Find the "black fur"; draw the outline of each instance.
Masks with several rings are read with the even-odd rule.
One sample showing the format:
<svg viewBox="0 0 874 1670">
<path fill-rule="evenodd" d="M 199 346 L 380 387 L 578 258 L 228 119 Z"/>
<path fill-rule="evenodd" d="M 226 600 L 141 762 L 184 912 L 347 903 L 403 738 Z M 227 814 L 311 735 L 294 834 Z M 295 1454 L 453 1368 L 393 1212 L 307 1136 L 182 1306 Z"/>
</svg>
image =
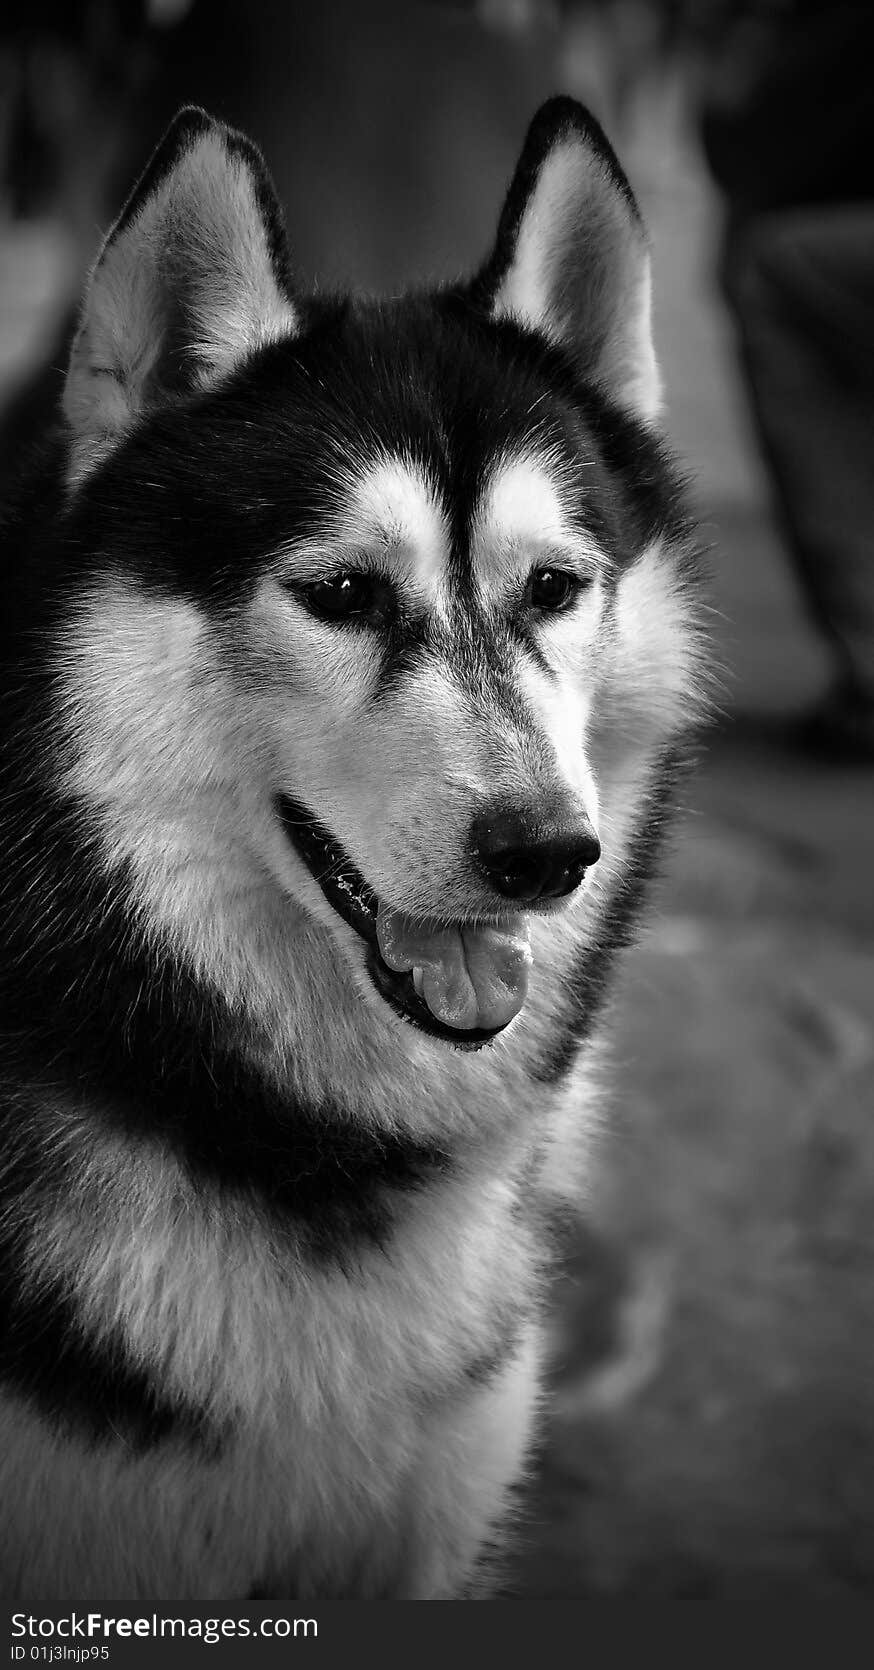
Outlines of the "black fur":
<svg viewBox="0 0 874 1670">
<path fill-rule="evenodd" d="M 97 1337 L 84 1323 L 63 1283 L 32 1270 L 24 1254 L 28 1229 L 54 1220 L 55 1209 L 67 1199 L 72 1182 L 62 1144 L 41 1116 L 43 1093 L 27 1097 L 8 1084 L 0 1090 L 0 1382 L 37 1408 L 44 1417 L 93 1441 L 120 1441 L 135 1451 L 171 1439 L 215 1453 L 221 1437 L 204 1413 L 162 1391 L 143 1367 L 133 1362 L 118 1332 Z"/>
<path fill-rule="evenodd" d="M 207 1416 L 181 1401 L 171 1401 L 140 1366 L 132 1362 L 121 1338 L 99 1339 L 90 1336 L 60 1284 L 25 1285 L 0 1241 L 0 1383 L 36 1407 L 48 1421 L 96 1443 L 122 1442 L 135 1453 L 168 1441 L 195 1446 L 213 1456 L 218 1454 L 222 1439 Z"/>
<path fill-rule="evenodd" d="M 509 322 L 493 323 L 461 291 L 382 304 L 324 300 L 308 305 L 301 335 L 257 354 L 221 387 L 152 415 L 83 485 L 62 534 L 59 557 L 74 584 L 121 549 L 145 583 L 222 608 L 241 600 L 270 557 L 293 537 L 319 534 L 335 503 L 337 465 L 364 466 L 386 452 L 407 454 L 421 465 L 455 511 L 451 557 L 459 602 L 470 600 L 469 529 L 474 507 L 495 458 L 535 441 L 556 449 L 580 484 L 570 514 L 601 544 L 618 568 L 628 565 L 652 537 L 683 533 L 682 487 L 661 445 L 646 427 L 610 405 L 599 391 L 580 383 L 562 354 Z"/>
</svg>

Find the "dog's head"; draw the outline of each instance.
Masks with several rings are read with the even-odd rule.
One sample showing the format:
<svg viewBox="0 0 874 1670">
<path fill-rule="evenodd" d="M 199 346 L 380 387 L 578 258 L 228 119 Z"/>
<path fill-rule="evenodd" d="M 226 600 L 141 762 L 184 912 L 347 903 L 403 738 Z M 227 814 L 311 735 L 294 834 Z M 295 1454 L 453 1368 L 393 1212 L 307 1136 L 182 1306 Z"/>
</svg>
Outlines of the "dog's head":
<svg viewBox="0 0 874 1670">
<path fill-rule="evenodd" d="M 279 212 L 259 154 L 246 140 L 193 110 L 180 114 L 105 244 L 91 279 L 65 390 L 77 627 L 64 651 L 77 743 L 76 781 L 118 861 L 130 866 L 149 910 L 177 928 L 231 886 L 245 892 L 257 874 L 303 908 L 305 923 L 332 937 L 333 955 L 370 974 L 367 991 L 439 1037 L 479 1043 L 505 1027 L 525 1001 L 531 915 L 584 908 L 590 873 L 618 835 L 609 784 L 635 751 L 657 749 L 686 722 L 690 667 L 675 481 L 655 433 L 660 387 L 650 336 L 648 247 L 633 195 L 600 128 L 578 105 L 560 98 L 535 117 L 504 207 L 493 252 L 472 282 L 386 302 L 299 296 L 291 284 Z"/>
</svg>

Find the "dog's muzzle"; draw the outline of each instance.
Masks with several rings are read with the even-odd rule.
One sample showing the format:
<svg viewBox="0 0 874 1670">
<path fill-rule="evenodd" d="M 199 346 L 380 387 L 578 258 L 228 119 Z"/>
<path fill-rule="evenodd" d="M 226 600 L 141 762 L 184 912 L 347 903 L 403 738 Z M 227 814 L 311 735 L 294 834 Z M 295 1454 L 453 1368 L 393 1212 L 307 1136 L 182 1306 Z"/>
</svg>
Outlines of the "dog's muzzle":
<svg viewBox="0 0 874 1670">
<path fill-rule="evenodd" d="M 521 915 L 506 916 L 493 922 L 440 925 L 414 919 L 382 902 L 332 835 L 299 803 L 281 796 L 277 809 L 289 840 L 336 913 L 351 926 L 368 947 L 366 965 L 376 990 L 398 1014 L 430 1035 L 470 1050 L 491 1042 L 520 1011 L 525 1000 L 531 958 L 527 919 Z"/>
</svg>

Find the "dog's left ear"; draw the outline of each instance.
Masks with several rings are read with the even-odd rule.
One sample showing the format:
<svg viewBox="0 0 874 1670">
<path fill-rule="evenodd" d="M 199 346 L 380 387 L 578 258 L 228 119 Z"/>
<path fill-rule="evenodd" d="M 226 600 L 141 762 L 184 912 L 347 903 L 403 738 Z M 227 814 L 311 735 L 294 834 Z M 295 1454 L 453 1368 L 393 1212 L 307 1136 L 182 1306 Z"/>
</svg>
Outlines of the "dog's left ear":
<svg viewBox="0 0 874 1670">
<path fill-rule="evenodd" d="M 613 399 L 649 422 L 657 415 L 661 402 L 660 380 L 651 337 L 650 312 L 650 266 L 646 235 L 632 190 L 598 122 L 571 98 L 559 97 L 541 106 L 532 123 L 503 208 L 494 251 L 472 285 L 472 297 L 496 318 L 511 317 L 565 349 L 583 379 L 597 381 Z"/>
<path fill-rule="evenodd" d="M 287 284 L 287 255 L 281 216 L 270 178 L 257 148 L 243 136 L 191 106 L 177 115 L 102 248 L 86 293 L 62 400 L 71 435 L 69 479 L 74 486 L 114 449 L 138 419 L 183 395 L 217 382 L 259 346 L 295 330 L 295 315 Z"/>
</svg>

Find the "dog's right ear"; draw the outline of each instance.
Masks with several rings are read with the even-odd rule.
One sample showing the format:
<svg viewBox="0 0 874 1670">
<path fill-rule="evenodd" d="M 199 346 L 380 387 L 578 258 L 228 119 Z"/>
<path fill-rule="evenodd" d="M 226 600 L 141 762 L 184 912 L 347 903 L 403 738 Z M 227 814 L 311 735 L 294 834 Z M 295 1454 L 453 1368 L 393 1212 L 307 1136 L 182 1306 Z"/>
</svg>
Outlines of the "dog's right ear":
<svg viewBox="0 0 874 1670">
<path fill-rule="evenodd" d="M 65 385 L 63 404 L 71 434 L 70 483 L 77 486 L 115 447 L 138 419 L 175 397 L 218 381 L 259 346 L 296 331 L 295 311 L 288 287 L 288 264 L 282 220 L 275 193 L 259 151 L 245 137 L 189 107 L 177 115 L 102 248 L 88 286 Z"/>
</svg>

